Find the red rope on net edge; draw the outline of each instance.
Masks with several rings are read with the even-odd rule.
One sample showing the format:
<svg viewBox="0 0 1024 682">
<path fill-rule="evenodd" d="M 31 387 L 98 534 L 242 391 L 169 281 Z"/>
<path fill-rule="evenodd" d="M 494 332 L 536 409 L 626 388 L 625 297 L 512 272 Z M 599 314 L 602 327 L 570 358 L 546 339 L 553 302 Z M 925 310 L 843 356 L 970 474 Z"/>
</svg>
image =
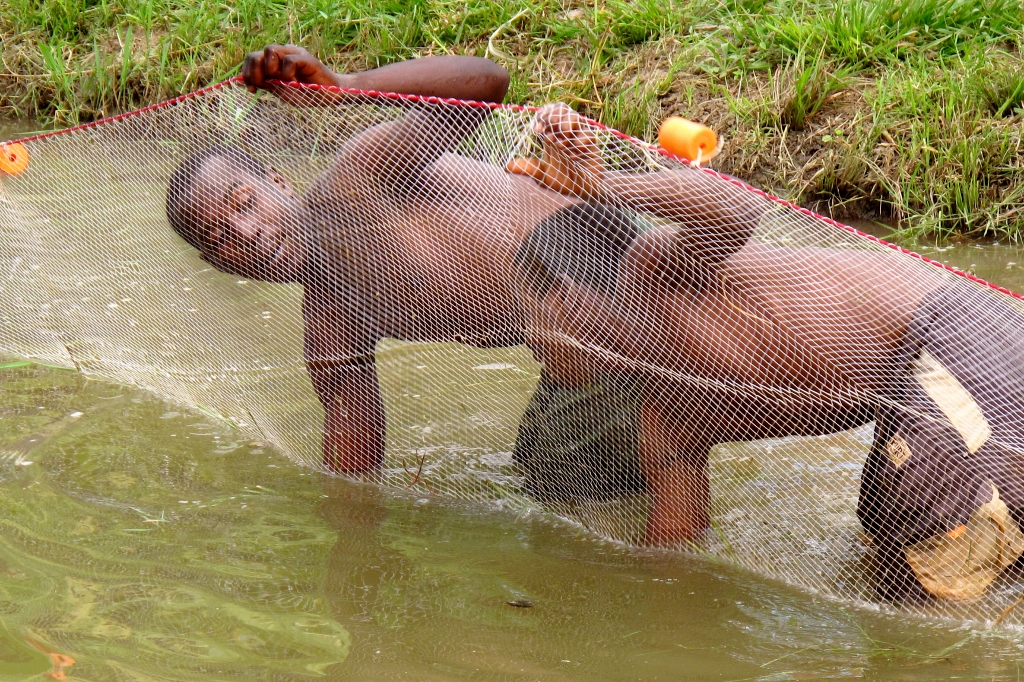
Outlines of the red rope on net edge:
<svg viewBox="0 0 1024 682">
<path fill-rule="evenodd" d="M 242 76 L 237 76 L 232 78 L 225 80 L 168 100 L 157 103 L 132 111 L 104 118 L 91 122 L 55 131 L 51 131 L 9 141 L 5 143 L 27 143 L 94 128 L 136 117 L 149 112 L 165 109 L 187 100 L 199 97 L 213 91 L 242 83 Z"/>
<path fill-rule="evenodd" d="M 843 230 L 858 237 L 875 243 L 1014 298 L 1024 301 L 1023 295 L 959 269 L 924 256 L 908 249 L 834 220 L 707 167 L 703 167 L 656 146 L 607 126 L 592 119 L 585 118 L 591 125 L 618 138 L 689 166 L 727 183 L 818 221 Z M 536 112 L 539 107 L 387 92 L 273 80 L 271 84 L 295 89 L 341 93 L 371 98 L 498 110 Z M 242 75 L 231 78 L 165 101 L 153 104 L 139 109 L 60 130 L 47 132 L 9 141 L 9 143 L 27 143 L 106 125 L 174 106 L 180 103 L 223 88 L 243 85 Z"/>
</svg>

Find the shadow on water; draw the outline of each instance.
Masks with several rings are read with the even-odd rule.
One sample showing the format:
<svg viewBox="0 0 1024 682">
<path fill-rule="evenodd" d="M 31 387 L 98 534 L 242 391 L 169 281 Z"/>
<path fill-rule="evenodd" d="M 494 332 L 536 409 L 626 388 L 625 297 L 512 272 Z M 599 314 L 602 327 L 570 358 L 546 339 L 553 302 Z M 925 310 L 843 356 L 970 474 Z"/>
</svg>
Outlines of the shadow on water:
<svg viewBox="0 0 1024 682">
<path fill-rule="evenodd" d="M 701 558 L 626 550 L 545 518 L 489 512 L 471 504 L 427 499 L 331 479 L 301 469 L 259 444 L 239 440 L 236 432 L 131 389 L 87 380 L 75 373 L 10 362 L 0 374 L 0 680 L 25 680 L 60 671 L 70 679 L 116 680 L 298 679 L 375 680 L 679 680 L 769 680 L 862 677 L 870 679 L 1016 679 L 1020 642 L 1011 636 L 954 630 L 922 621 L 840 605 Z M 54 659 L 75 664 L 57 669 Z"/>
</svg>

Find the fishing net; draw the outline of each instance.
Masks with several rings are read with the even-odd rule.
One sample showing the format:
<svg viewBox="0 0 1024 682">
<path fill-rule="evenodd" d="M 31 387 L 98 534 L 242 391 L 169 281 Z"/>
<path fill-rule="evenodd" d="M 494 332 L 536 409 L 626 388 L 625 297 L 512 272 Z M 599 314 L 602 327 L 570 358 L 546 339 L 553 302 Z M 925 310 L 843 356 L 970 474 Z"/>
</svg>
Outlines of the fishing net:
<svg viewBox="0 0 1024 682">
<path fill-rule="evenodd" d="M 400 489 L 460 498 L 521 512 L 540 509 L 577 523 L 612 541 L 693 551 L 837 598 L 886 603 L 939 616 L 1017 623 L 1024 506 L 1024 311 L 1014 295 L 900 250 L 578 117 L 566 107 L 522 108 L 299 86 L 280 86 L 290 103 L 228 83 L 104 122 L 20 141 L 31 162 L 0 177 L 0 352 L 147 389 L 274 445 L 300 465 Z"/>
</svg>

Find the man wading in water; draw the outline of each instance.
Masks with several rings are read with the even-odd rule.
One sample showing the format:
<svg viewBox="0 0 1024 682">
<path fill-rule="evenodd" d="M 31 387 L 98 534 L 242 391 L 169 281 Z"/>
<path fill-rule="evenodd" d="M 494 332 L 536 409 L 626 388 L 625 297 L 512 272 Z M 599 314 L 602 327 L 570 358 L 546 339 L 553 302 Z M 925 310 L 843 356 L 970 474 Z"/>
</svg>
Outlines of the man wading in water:
<svg viewBox="0 0 1024 682">
<path fill-rule="evenodd" d="M 172 227 L 219 269 L 256 280 L 304 283 L 305 356 L 312 381 L 325 411 L 324 464 L 335 471 L 356 472 L 379 466 L 384 450 L 384 418 L 374 363 L 374 344 L 384 336 L 413 341 L 457 341 L 481 347 L 513 346 L 525 342 L 523 310 L 515 282 L 514 256 L 524 236 L 544 221 L 582 223 L 628 245 L 620 214 L 542 186 L 532 179 L 452 153 L 491 113 L 484 108 L 407 103 L 403 118 L 371 127 L 346 142 L 332 165 L 301 198 L 291 191 L 285 179 L 237 148 L 215 147 L 190 157 L 171 177 L 166 211 Z M 596 387 L 563 390 L 544 378 L 524 423 L 516 454 L 527 470 L 528 487 L 544 496 L 605 494 L 643 489 L 636 459 L 637 421 L 629 414 L 630 400 L 610 376 L 599 379 Z M 298 106 L 352 101 L 349 94 L 274 86 L 267 81 L 276 80 L 492 102 L 502 100 L 508 83 L 507 72 L 488 60 L 469 57 L 428 57 L 356 74 L 335 75 L 300 47 L 272 46 L 248 56 L 242 73 L 251 88 L 268 88 Z M 742 211 L 743 193 L 738 190 L 695 206 L 664 195 L 666 215 L 691 224 L 718 224 L 709 236 L 722 243 L 740 243 L 756 224 L 756 214 Z M 645 179 L 625 174 L 618 181 L 625 192 L 644 192 Z M 674 181 L 681 194 L 694 175 L 680 172 Z M 550 445 L 558 443 L 559 453 L 550 456 Z"/>
<path fill-rule="evenodd" d="M 845 429 L 872 416 L 876 419 L 875 439 L 862 478 L 858 516 L 877 547 L 877 584 L 881 594 L 898 599 L 922 588 L 936 597 L 958 599 L 979 596 L 1002 570 L 1024 553 L 1024 417 L 1024 318 L 990 292 L 894 252 L 881 253 L 862 249 L 787 248 L 751 240 L 736 248 L 712 238 L 693 240 L 698 232 L 681 222 L 650 228 L 622 250 L 602 248 L 605 242 L 580 227 L 546 223 L 530 233 L 519 249 L 530 344 L 559 383 L 575 385 L 598 373 L 629 372 L 643 381 L 641 461 L 654 498 L 646 538 L 653 543 L 697 540 L 708 523 L 707 449 L 721 442 Z M 667 174 L 649 175 L 647 196 L 623 195 L 603 166 L 594 132 L 584 119 L 564 105 L 552 105 L 538 117 L 539 134 L 547 140 L 544 160 L 520 159 L 509 165 L 545 185 L 596 201 L 609 201 L 652 212 L 649 197 Z M 616 262 L 616 276 L 598 280 L 585 274 L 594 262 Z"/>
<path fill-rule="evenodd" d="M 941 277 L 888 278 L 891 294 L 869 286 L 867 303 L 843 300 L 886 265 L 877 253 L 775 248 L 747 241 L 766 205 L 752 193 L 719 181 L 710 192 L 707 177 L 694 170 L 641 175 L 603 171 L 596 159 L 587 126 L 565 106 L 547 107 L 538 114 L 534 129 L 545 145 L 544 159 L 515 161 L 507 171 L 451 153 L 488 116 L 488 110 L 409 104 L 404 117 L 368 129 L 345 143 L 333 164 L 301 198 L 292 193 L 283 179 L 237 149 L 215 148 L 190 158 L 173 176 L 168 193 L 168 216 L 175 229 L 221 270 L 256 279 L 304 284 L 305 351 L 309 373 L 325 410 L 324 465 L 338 471 L 365 471 L 381 464 L 384 420 L 373 360 L 374 344 L 383 337 L 423 341 L 452 340 L 487 348 L 528 341 L 557 383 L 574 387 L 593 377 L 627 374 L 643 382 L 642 465 L 655 502 L 646 530 L 649 544 L 672 544 L 697 538 L 707 523 L 707 447 L 721 441 L 838 431 L 870 419 L 859 398 L 888 389 L 893 359 L 919 312 L 942 288 Z M 251 88 L 278 80 L 498 102 L 507 88 L 507 73 L 487 60 L 459 57 L 429 57 L 358 74 L 335 75 L 300 48 L 273 46 L 247 57 L 244 74 Z M 871 497 L 887 466 L 901 467 L 880 427 L 862 490 L 860 516 L 885 556 L 901 559 L 904 546 L 928 539 L 952 520 L 968 521 L 972 512 L 998 500 L 985 469 L 963 481 L 955 514 L 942 516 L 926 507 L 908 515 L 901 496 Z M 346 94 L 276 88 L 276 93 L 296 103 L 345 102 Z M 692 383 L 673 381 L 673 376 L 706 376 L 721 386 L 748 386 L 754 390 L 694 390 Z M 637 210 L 670 222 L 638 236 Z M 904 590 L 908 570 L 882 573 L 882 584 Z M 822 325 L 837 307 L 850 314 L 846 326 Z M 934 500 L 937 479 L 929 476 L 921 496 Z M 937 460 L 926 453 L 908 460 L 925 467 Z"/>
</svg>

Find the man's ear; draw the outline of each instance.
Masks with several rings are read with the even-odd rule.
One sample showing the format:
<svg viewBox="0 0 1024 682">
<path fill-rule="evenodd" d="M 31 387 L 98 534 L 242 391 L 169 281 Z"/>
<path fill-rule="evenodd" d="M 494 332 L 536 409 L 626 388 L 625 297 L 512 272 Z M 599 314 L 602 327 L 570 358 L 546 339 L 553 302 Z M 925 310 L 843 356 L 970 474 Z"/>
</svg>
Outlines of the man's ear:
<svg viewBox="0 0 1024 682">
<path fill-rule="evenodd" d="M 270 180 L 289 196 L 295 196 L 295 191 L 291 188 L 287 179 L 276 169 L 272 167 L 267 167 L 267 173 Z"/>
</svg>

